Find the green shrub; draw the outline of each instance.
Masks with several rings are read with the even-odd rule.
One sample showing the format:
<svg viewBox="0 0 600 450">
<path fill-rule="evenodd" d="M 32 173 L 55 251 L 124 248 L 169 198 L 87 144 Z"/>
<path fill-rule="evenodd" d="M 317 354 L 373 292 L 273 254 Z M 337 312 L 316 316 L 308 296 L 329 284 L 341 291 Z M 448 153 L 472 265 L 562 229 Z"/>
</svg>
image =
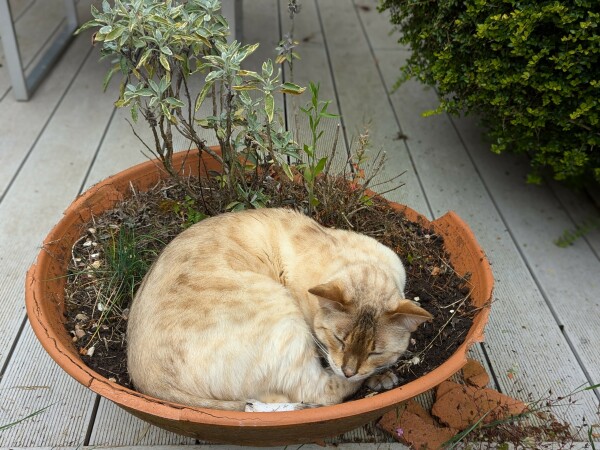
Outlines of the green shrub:
<svg viewBox="0 0 600 450">
<path fill-rule="evenodd" d="M 380 11 L 390 9 L 392 22 L 397 25 L 403 35 L 398 42 L 410 45 L 413 52 L 402 72 L 399 83 L 411 77 L 437 87 L 442 101 L 435 112 L 476 112 L 482 116 L 492 140 L 492 150 L 499 153 L 507 150 L 530 155 L 532 167 L 529 181 L 540 181 L 540 172 L 543 167 L 551 167 L 555 179 L 577 181 L 590 174 L 600 181 L 600 63 L 600 39 L 599 34 L 600 0 L 381 0 Z"/>
</svg>

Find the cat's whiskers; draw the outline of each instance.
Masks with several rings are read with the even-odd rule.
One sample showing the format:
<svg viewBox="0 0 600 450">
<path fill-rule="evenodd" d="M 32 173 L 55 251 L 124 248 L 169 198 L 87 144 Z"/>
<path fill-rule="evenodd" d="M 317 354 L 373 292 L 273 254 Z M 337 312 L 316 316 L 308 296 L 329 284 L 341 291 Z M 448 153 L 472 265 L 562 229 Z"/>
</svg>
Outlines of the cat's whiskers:
<svg viewBox="0 0 600 450">
<path fill-rule="evenodd" d="M 320 363 L 323 368 L 330 368 L 329 355 L 329 351 L 325 346 L 315 335 L 311 333 L 311 336 L 316 346 L 317 350 L 315 357 Z"/>
<path fill-rule="evenodd" d="M 329 354 L 328 350 L 322 342 L 312 334 L 311 335 L 312 338 L 315 343 L 321 357 L 327 357 Z"/>
</svg>

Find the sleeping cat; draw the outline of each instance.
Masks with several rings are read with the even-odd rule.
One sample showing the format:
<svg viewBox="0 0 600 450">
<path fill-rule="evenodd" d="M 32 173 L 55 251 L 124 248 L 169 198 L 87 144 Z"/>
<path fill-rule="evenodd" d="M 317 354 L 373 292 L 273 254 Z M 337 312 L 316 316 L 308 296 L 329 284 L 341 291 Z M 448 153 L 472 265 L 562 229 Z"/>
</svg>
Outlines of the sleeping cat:
<svg viewBox="0 0 600 450">
<path fill-rule="evenodd" d="M 404 297 L 405 272 L 401 261 L 393 251 L 369 237 L 349 231 L 326 228 L 300 213 L 282 209 L 260 209 L 221 215 L 206 219 L 184 231 L 165 248 L 146 276 L 132 304 L 127 331 L 129 374 L 137 390 L 152 396 L 187 405 L 218 409 L 243 410 L 250 399 L 266 403 L 294 402 L 299 406 L 336 404 L 355 392 L 365 380 L 375 389 L 390 388 L 398 381 L 386 368 L 392 365 L 407 348 L 411 332 L 433 316 Z"/>
</svg>

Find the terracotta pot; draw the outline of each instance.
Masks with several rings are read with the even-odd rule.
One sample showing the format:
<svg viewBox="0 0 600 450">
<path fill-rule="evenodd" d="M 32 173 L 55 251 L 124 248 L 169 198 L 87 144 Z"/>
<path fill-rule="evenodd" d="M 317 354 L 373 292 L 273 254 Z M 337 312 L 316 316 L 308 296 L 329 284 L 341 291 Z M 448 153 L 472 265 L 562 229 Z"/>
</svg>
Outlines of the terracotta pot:
<svg viewBox="0 0 600 450">
<path fill-rule="evenodd" d="M 455 213 L 450 212 L 430 224 L 436 231 L 443 236 L 451 261 L 459 274 L 471 273 L 473 305 L 480 307 L 465 341 L 450 359 L 429 374 L 396 389 L 371 397 L 333 406 L 290 412 L 258 413 L 233 412 L 194 408 L 155 399 L 119 385 L 98 374 L 83 363 L 64 326 L 64 295 L 65 275 L 71 254 L 72 245 L 80 237 L 81 227 L 92 216 L 111 208 L 130 192 L 131 185 L 141 192 L 156 184 L 164 174 L 154 162 L 148 161 L 125 170 L 92 187 L 73 202 L 65 212 L 64 216 L 47 237 L 35 263 L 26 274 L 26 306 L 31 325 L 40 341 L 52 358 L 70 375 L 84 385 L 138 417 L 165 429 L 202 440 L 224 443 L 252 445 L 278 445 L 310 442 L 347 431 L 365 424 L 379 417 L 396 405 L 436 386 L 458 371 L 465 364 L 467 350 L 472 344 L 483 340 L 483 330 L 488 318 L 493 282 L 490 265 L 467 225 Z M 183 152 L 174 156 L 175 167 L 182 167 L 182 173 L 198 174 L 199 164 L 196 156 Z M 392 204 L 395 208 L 404 211 L 411 220 L 430 223 L 426 218 L 406 206 Z M 218 168 L 215 160 L 206 157 L 202 170 Z"/>
</svg>

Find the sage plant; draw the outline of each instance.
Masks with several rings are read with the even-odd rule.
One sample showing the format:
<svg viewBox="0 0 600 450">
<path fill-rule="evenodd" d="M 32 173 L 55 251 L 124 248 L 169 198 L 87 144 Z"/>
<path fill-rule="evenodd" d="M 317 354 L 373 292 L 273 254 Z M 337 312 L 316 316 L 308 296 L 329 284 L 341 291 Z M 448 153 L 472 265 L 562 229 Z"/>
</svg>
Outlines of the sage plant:
<svg viewBox="0 0 600 450">
<path fill-rule="evenodd" d="M 219 0 L 116 0 L 112 5 L 105 0 L 100 11 L 92 5 L 93 19 L 83 25 L 78 32 L 88 28 L 97 28 L 93 41 L 101 44 L 101 55 L 112 58 L 112 65 L 104 80 L 105 89 L 114 75 L 121 73 L 121 83 L 116 107 L 130 107 L 132 120 L 136 122 L 141 114 L 151 130 L 152 142 L 148 144 L 135 132 L 150 153 L 161 160 L 166 171 L 175 179 L 179 178 L 177 168 L 173 168 L 172 157 L 174 150 L 173 138 L 175 131 L 192 142 L 199 152 L 207 152 L 223 165 L 219 177 L 232 196 L 239 196 L 237 205 L 254 206 L 260 196 L 247 185 L 244 162 L 253 161 L 255 165 L 265 161 L 275 164 L 283 160 L 282 155 L 294 154 L 297 145 L 277 121 L 274 94 L 281 93 L 300 95 L 305 89 L 292 83 L 280 83 L 280 73 L 274 73 L 272 61 L 265 61 L 261 73 L 244 69 L 241 63 L 258 48 L 258 44 L 243 46 L 237 42 L 228 43 L 229 26 L 220 13 L 221 6 Z M 220 154 L 211 150 L 199 132 L 200 127 L 213 129 L 221 148 Z M 208 101 L 212 102 L 212 116 L 198 117 L 201 106 Z M 250 89 L 257 92 L 256 101 L 246 94 Z"/>
</svg>

